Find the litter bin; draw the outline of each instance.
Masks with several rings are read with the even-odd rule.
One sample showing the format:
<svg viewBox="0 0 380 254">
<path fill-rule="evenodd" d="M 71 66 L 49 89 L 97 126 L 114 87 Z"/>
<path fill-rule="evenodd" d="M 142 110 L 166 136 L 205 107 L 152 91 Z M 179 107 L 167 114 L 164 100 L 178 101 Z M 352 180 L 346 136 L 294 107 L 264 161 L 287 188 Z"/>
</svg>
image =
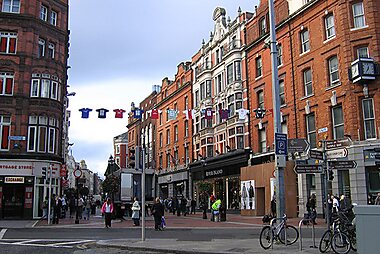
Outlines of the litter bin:
<svg viewBox="0 0 380 254">
<path fill-rule="evenodd" d="M 223 206 L 221 206 L 220 209 L 220 221 L 226 221 L 226 208 Z"/>
</svg>

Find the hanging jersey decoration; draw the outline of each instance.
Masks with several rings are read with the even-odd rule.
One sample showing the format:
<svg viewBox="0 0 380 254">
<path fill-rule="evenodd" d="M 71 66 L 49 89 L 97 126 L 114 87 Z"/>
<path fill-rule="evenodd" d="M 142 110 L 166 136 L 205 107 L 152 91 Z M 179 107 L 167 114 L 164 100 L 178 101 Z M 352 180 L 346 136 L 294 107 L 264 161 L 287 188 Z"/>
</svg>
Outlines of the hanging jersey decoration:
<svg viewBox="0 0 380 254">
<path fill-rule="evenodd" d="M 169 109 L 168 111 L 167 109 L 168 119 L 169 120 L 176 120 L 178 112 L 177 110 L 173 110 Z"/>
<path fill-rule="evenodd" d="M 219 112 L 220 118 L 223 119 L 228 119 L 230 112 L 230 110 L 228 109 L 220 109 Z"/>
<path fill-rule="evenodd" d="M 209 120 L 213 118 L 213 116 L 214 110 L 213 112 L 212 108 L 209 108 L 205 109 L 205 114 L 204 112 L 205 116 L 205 119 Z"/>
<path fill-rule="evenodd" d="M 151 110 L 150 111 L 152 120 L 153 119 L 159 119 L 159 115 L 162 111 L 163 110 L 153 109 Z"/>
<path fill-rule="evenodd" d="M 242 108 L 238 110 L 237 111 L 239 116 L 239 120 L 245 120 L 246 116 L 249 112 L 248 110 Z"/>
<path fill-rule="evenodd" d="M 122 109 L 115 109 L 113 110 L 115 113 L 115 118 L 123 118 L 123 115 L 126 111 Z"/>
<path fill-rule="evenodd" d="M 143 112 L 144 114 L 144 110 L 138 109 L 134 109 L 136 110 L 132 110 L 133 114 L 133 118 L 136 118 L 141 119 L 142 117 Z"/>
<path fill-rule="evenodd" d="M 97 109 L 96 112 L 98 112 L 98 118 L 102 118 L 102 119 L 106 118 L 106 113 L 110 111 L 104 108 L 99 108 L 101 109 Z"/>
<path fill-rule="evenodd" d="M 182 112 L 186 115 L 186 119 L 194 119 L 195 110 L 193 109 L 188 109 Z"/>
<path fill-rule="evenodd" d="M 79 110 L 82 114 L 81 118 L 89 118 L 89 113 L 93 110 L 89 108 L 81 108 L 83 109 L 79 109 Z"/>
</svg>

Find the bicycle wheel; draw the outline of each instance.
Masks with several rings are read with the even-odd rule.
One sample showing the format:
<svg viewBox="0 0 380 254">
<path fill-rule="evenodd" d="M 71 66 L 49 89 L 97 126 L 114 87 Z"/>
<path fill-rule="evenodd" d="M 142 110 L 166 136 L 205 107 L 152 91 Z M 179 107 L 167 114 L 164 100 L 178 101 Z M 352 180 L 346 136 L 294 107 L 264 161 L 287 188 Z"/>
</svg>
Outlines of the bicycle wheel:
<svg viewBox="0 0 380 254">
<path fill-rule="evenodd" d="M 291 225 L 287 225 L 286 228 L 286 233 L 287 245 L 289 245 L 293 244 L 297 241 L 299 237 L 299 233 L 297 229 L 293 226 Z M 282 244 L 285 244 L 285 231 L 284 227 L 282 227 L 278 235 L 279 239 Z"/>
<path fill-rule="evenodd" d="M 331 244 L 332 235 L 332 231 L 330 230 L 326 230 L 328 231 L 325 231 L 320 241 L 319 248 L 319 249 L 321 253 L 325 253 L 329 248 Z"/>
<path fill-rule="evenodd" d="M 351 236 L 350 237 L 351 248 L 353 251 L 357 251 L 357 245 L 356 236 L 356 232 L 353 232 Z"/>
<path fill-rule="evenodd" d="M 335 253 L 340 254 L 346 254 L 350 251 L 351 245 L 349 239 L 349 238 L 345 233 L 341 232 L 335 232 L 333 236 L 332 235 L 331 246 L 332 248 Z"/>
<path fill-rule="evenodd" d="M 273 240 L 273 232 L 270 226 L 264 226 L 261 231 L 260 235 L 260 239 L 259 239 L 261 247 L 264 249 L 268 249 L 272 246 Z"/>
</svg>

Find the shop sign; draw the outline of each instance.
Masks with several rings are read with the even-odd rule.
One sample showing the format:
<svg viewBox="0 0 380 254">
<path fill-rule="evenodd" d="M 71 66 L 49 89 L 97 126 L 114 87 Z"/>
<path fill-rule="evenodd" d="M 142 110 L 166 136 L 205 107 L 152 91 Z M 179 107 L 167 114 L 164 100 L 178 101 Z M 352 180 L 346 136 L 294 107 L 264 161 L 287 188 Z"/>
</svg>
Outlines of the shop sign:
<svg viewBox="0 0 380 254">
<path fill-rule="evenodd" d="M 224 170 L 222 169 L 216 169 L 218 170 L 213 170 L 205 171 L 205 178 L 212 177 L 223 176 L 224 174 Z"/>
<path fill-rule="evenodd" d="M 1 169 L 18 170 L 33 170 L 34 166 L 30 163 L 10 162 L 0 162 L 0 171 Z"/>
<path fill-rule="evenodd" d="M 5 177 L 5 179 L 4 183 L 24 183 L 24 177 Z"/>
</svg>

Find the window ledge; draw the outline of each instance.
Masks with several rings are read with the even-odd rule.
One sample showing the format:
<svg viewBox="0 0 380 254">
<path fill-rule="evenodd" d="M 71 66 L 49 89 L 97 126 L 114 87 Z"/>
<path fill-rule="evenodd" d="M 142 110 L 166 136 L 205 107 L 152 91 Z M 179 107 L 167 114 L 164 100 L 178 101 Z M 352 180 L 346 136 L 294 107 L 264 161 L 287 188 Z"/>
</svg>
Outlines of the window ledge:
<svg viewBox="0 0 380 254">
<path fill-rule="evenodd" d="M 256 81 L 262 78 L 264 76 L 262 75 L 257 77 L 256 76 L 255 81 Z"/>
<path fill-rule="evenodd" d="M 311 97 L 315 95 L 314 94 L 313 92 L 312 94 L 304 96 L 300 98 L 301 102 L 303 100 Z"/>
<path fill-rule="evenodd" d="M 337 87 L 341 85 L 341 82 L 338 82 L 338 83 L 331 86 L 328 86 L 325 90 L 327 91 Z"/>
<path fill-rule="evenodd" d="M 287 105 L 286 103 L 281 105 L 280 104 L 280 108 L 284 108 L 288 106 Z"/>
<path fill-rule="evenodd" d="M 324 41 L 322 42 L 325 44 L 335 39 L 336 37 L 336 35 L 332 36 L 332 37 L 327 39 Z"/>
<path fill-rule="evenodd" d="M 310 52 L 310 49 L 306 51 L 301 53 L 299 56 L 302 56 Z"/>
<path fill-rule="evenodd" d="M 351 28 L 350 31 L 356 31 L 362 29 L 368 28 L 370 26 L 366 25 L 364 26 L 355 28 Z"/>
</svg>

